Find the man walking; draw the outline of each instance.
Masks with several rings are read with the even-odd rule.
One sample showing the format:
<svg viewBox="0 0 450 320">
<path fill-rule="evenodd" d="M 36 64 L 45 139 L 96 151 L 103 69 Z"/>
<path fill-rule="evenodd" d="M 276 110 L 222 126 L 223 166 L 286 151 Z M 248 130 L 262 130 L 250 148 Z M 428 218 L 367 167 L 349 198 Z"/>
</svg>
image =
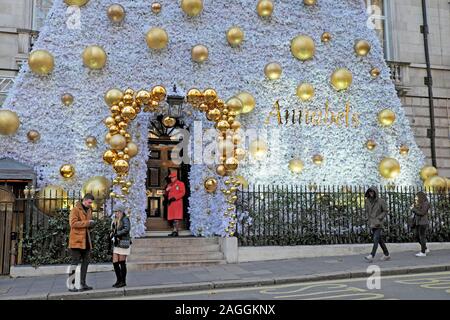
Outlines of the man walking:
<svg viewBox="0 0 450 320">
<path fill-rule="evenodd" d="M 69 289 L 69 291 L 82 291 L 91 290 L 93 289 L 86 284 L 86 278 L 90 257 L 90 251 L 92 248 L 91 238 L 89 229 L 93 226 L 94 222 L 92 219 L 92 209 L 91 209 L 94 198 L 92 194 L 86 194 L 83 198 L 82 202 L 77 202 L 73 209 L 71 211 L 69 217 L 70 230 L 69 241 L 69 247 L 72 258 L 72 268 L 75 268 L 81 262 L 80 282 L 81 288 Z"/>
<path fill-rule="evenodd" d="M 367 215 L 369 224 L 373 235 L 373 248 L 371 254 L 365 257 L 366 261 L 372 262 L 375 257 L 377 249 L 378 249 L 378 243 L 382 249 L 384 254 L 380 261 L 385 261 L 390 260 L 389 252 L 383 239 L 383 226 L 384 220 L 387 214 L 387 206 L 385 201 L 378 196 L 378 191 L 376 187 L 371 187 L 366 191 L 365 195 L 366 199 L 365 204 L 365 211 Z"/>
</svg>

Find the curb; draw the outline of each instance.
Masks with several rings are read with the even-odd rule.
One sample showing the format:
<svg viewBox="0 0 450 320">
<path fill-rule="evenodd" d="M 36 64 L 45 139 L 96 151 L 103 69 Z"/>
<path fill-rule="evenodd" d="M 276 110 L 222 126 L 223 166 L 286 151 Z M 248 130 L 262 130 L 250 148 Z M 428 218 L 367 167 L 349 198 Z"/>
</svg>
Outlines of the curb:
<svg viewBox="0 0 450 320">
<path fill-rule="evenodd" d="M 292 276 L 253 280 L 231 280 L 169 285 L 168 286 L 160 285 L 141 287 L 134 287 L 123 289 L 106 289 L 77 293 L 46 294 L 29 296 L 0 298 L 0 300 L 67 300 L 90 299 L 103 299 L 123 297 L 128 296 L 128 297 L 145 295 L 191 291 L 245 287 L 257 287 L 270 285 L 298 283 L 317 282 L 336 280 L 351 279 L 367 277 L 368 275 L 366 271 L 347 271 L 341 272 L 324 273 L 315 275 Z M 450 271 L 450 263 L 443 265 L 435 265 L 412 267 L 398 267 L 381 270 L 381 276 L 388 276 Z"/>
</svg>

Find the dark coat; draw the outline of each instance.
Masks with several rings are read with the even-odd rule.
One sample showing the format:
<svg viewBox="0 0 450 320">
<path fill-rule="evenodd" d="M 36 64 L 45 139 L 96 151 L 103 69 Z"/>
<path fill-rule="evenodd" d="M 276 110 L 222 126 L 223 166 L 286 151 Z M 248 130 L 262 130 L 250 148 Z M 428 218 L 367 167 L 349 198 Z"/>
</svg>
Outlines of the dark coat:
<svg viewBox="0 0 450 320">
<path fill-rule="evenodd" d="M 368 218 L 368 221 L 370 228 L 383 228 L 385 218 L 388 212 L 387 207 L 385 200 L 379 198 L 378 191 L 376 187 L 371 187 L 366 191 L 365 195 L 366 199 L 365 204 L 365 211 Z M 375 192 L 375 199 L 371 200 L 368 196 L 368 192 L 371 190 Z"/>
<path fill-rule="evenodd" d="M 69 217 L 70 230 L 69 241 L 69 249 L 86 249 L 87 240 L 92 250 L 92 244 L 89 229 L 90 224 L 89 221 L 92 220 L 92 211 L 90 208 L 86 213 L 84 210 L 81 203 L 79 201 L 71 211 Z"/>
<path fill-rule="evenodd" d="M 112 235 L 119 240 L 130 240 L 130 234 L 131 224 L 129 219 L 127 216 L 123 216 L 121 220 L 121 224 L 120 224 L 119 228 L 117 228 L 114 222 L 114 220 L 111 227 L 111 229 Z M 120 244 L 116 246 L 120 248 Z"/>
<path fill-rule="evenodd" d="M 430 207 L 430 205 L 427 198 L 425 193 L 420 191 L 417 195 L 419 199 L 418 203 L 414 205 L 412 211 L 415 215 L 415 221 L 416 225 L 429 225 L 428 214 Z"/>
</svg>

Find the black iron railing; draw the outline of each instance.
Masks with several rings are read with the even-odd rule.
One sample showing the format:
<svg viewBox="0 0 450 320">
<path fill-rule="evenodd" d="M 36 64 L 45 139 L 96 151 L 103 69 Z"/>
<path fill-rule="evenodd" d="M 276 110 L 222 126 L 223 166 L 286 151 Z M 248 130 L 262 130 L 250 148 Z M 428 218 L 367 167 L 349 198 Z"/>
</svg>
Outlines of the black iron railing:
<svg viewBox="0 0 450 320">
<path fill-rule="evenodd" d="M 301 245 L 339 244 L 352 243 L 371 243 L 371 238 L 364 207 L 364 194 L 368 187 L 311 186 L 288 186 L 258 185 L 238 190 L 237 211 L 237 235 L 240 246 Z M 415 194 L 423 189 L 416 187 L 383 187 L 378 187 L 380 197 L 386 200 L 389 212 L 385 222 L 385 233 L 388 242 L 412 242 L 416 240 L 414 234 L 408 225 L 408 219 L 411 215 L 410 207 L 414 202 Z M 450 241 L 450 193 L 446 192 L 436 193 L 427 192 L 431 206 L 429 217 L 429 241 Z"/>
</svg>

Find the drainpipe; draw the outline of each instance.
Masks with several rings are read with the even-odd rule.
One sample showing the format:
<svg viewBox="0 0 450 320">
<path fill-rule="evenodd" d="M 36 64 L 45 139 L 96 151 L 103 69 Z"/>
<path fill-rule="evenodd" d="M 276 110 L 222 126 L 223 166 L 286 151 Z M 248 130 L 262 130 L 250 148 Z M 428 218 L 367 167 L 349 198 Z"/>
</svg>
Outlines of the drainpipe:
<svg viewBox="0 0 450 320">
<path fill-rule="evenodd" d="M 427 0 L 422 0 L 423 25 L 421 27 L 421 33 L 423 34 L 424 42 L 425 55 L 427 71 L 427 76 L 425 79 L 425 83 L 428 87 L 429 110 L 430 112 L 430 123 L 431 127 L 427 133 L 428 138 L 430 138 L 431 142 L 431 151 L 432 165 L 437 168 L 436 154 L 435 137 L 435 121 L 434 112 L 433 89 L 433 85 L 431 69 L 431 64 L 430 60 L 428 39 L 429 29 L 427 18 Z"/>
</svg>

